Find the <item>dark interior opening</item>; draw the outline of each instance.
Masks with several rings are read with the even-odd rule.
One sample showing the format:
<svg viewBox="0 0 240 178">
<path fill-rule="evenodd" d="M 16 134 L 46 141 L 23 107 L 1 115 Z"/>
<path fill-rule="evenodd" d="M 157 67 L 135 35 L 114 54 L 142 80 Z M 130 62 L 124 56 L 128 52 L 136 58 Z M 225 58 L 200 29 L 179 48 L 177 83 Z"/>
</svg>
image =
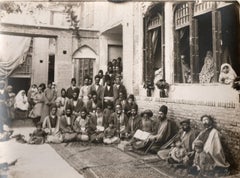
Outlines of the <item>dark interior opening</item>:
<svg viewBox="0 0 240 178">
<path fill-rule="evenodd" d="M 209 51 L 209 49 L 212 53 L 212 15 L 211 13 L 207 13 L 198 17 L 197 16 L 198 22 L 198 28 L 199 46 L 199 67 L 197 73 L 201 73 L 200 72 L 204 63 L 204 61 L 207 51 Z"/>
<path fill-rule="evenodd" d="M 49 66 L 48 75 L 48 82 L 53 82 L 54 81 L 54 77 L 55 67 L 54 69 L 55 65 L 55 55 L 50 55 L 49 58 L 49 64 L 48 68 Z"/>
<path fill-rule="evenodd" d="M 8 78 L 8 85 L 12 85 L 13 89 L 13 91 L 16 95 L 20 90 L 25 90 L 26 94 L 29 89 L 31 84 L 31 79 L 29 78 L 10 78 L 12 77 Z"/>
</svg>

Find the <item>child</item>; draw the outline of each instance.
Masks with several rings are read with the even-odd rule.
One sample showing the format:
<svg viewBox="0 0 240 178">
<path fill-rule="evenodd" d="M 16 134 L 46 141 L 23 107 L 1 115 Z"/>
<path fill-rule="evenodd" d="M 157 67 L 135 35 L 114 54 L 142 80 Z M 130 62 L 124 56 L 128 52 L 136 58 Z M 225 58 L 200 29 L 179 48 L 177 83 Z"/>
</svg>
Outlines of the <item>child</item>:
<svg viewBox="0 0 240 178">
<path fill-rule="evenodd" d="M 206 153 L 203 149 L 203 142 L 200 140 L 196 140 L 194 143 L 195 154 L 192 167 L 190 167 L 189 171 L 191 174 L 203 176 L 211 176 L 213 172 L 214 162 L 210 155 Z"/>
<path fill-rule="evenodd" d="M 231 65 L 230 65 L 226 63 L 225 63 L 221 65 L 220 75 L 219 78 L 219 82 L 225 84 L 232 84 L 234 80 L 237 76 L 235 72 L 232 68 Z"/>
<path fill-rule="evenodd" d="M 28 142 L 30 144 L 42 144 L 46 141 L 45 140 L 47 134 L 46 133 L 42 128 L 42 123 L 38 122 L 36 127 L 37 127 L 32 134 L 28 135 L 30 136 L 30 138 Z"/>
<path fill-rule="evenodd" d="M 184 147 L 183 144 L 180 139 L 177 139 L 175 142 L 175 146 L 171 148 L 173 149 L 170 150 L 168 157 L 169 156 L 167 160 L 169 164 L 181 164 L 185 162 L 183 161 L 187 159 L 184 158 L 187 158 L 187 151 Z"/>
<path fill-rule="evenodd" d="M 104 133 L 104 137 L 103 142 L 106 144 L 110 144 L 119 143 L 120 141 L 120 139 L 117 135 L 117 130 L 114 126 L 114 122 L 113 120 L 109 123 L 109 127 L 106 129 L 105 129 Z"/>
</svg>

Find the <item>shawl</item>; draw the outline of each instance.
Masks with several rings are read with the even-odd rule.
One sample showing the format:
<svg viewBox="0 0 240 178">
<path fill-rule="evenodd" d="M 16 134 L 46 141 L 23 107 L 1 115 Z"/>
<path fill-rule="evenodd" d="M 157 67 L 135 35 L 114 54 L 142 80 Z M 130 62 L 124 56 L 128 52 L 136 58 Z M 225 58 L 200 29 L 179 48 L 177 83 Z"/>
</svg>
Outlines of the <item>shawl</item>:
<svg viewBox="0 0 240 178">
<path fill-rule="evenodd" d="M 221 68 L 219 77 L 219 81 L 220 83 L 229 84 L 233 83 L 233 81 L 237 76 L 235 72 L 231 66 L 230 64 L 226 63 L 225 63 L 221 65 Z M 227 66 L 229 68 L 229 72 L 227 74 L 223 72 L 223 68 Z"/>
<path fill-rule="evenodd" d="M 213 58 L 210 51 L 208 51 L 204 61 L 204 64 L 199 75 L 199 76 L 200 83 L 210 83 L 212 78 L 213 78 L 214 74 L 214 63 Z"/>
<path fill-rule="evenodd" d="M 22 93 L 26 91 L 22 90 L 20 91 L 19 91 L 15 98 L 15 105 L 14 103 L 15 108 L 22 109 L 20 110 L 26 111 L 28 110 L 29 102 L 28 104 L 28 99 L 26 95 L 27 94 L 21 95 L 24 94 Z"/>
</svg>

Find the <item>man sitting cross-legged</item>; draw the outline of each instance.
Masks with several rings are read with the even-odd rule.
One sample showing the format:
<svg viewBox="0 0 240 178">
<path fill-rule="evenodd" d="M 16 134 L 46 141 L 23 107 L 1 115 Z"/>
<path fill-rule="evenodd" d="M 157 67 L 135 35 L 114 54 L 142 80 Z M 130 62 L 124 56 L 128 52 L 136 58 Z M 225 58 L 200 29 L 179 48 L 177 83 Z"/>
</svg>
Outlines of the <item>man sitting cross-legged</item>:
<svg viewBox="0 0 240 178">
<path fill-rule="evenodd" d="M 76 139 L 77 133 L 74 132 L 73 128 L 73 124 L 76 118 L 76 117 L 73 113 L 72 115 L 72 110 L 69 106 L 69 108 L 66 108 L 65 115 L 62 116 L 60 120 L 60 127 L 59 129 L 62 135 L 63 141 L 63 142 L 67 142 L 74 141 Z"/>
<path fill-rule="evenodd" d="M 163 145 L 169 141 L 173 136 L 175 136 L 178 130 L 178 129 L 175 122 L 174 121 L 167 118 L 167 113 L 168 109 L 167 106 L 164 105 L 160 107 L 159 111 L 158 122 L 154 125 L 158 126 L 154 129 L 155 131 L 151 134 L 150 134 L 144 142 L 143 146 L 139 147 L 139 149 L 144 149 L 146 154 L 149 150 L 150 151 L 153 153 L 157 153 Z"/>
<path fill-rule="evenodd" d="M 88 115 L 87 109 L 84 107 L 81 109 L 80 116 L 78 116 L 75 120 L 73 124 L 73 128 L 74 132 L 78 133 L 77 134 L 76 139 L 78 141 L 87 141 L 89 140 L 89 136 L 90 122 L 91 117 L 92 116 Z"/>
</svg>

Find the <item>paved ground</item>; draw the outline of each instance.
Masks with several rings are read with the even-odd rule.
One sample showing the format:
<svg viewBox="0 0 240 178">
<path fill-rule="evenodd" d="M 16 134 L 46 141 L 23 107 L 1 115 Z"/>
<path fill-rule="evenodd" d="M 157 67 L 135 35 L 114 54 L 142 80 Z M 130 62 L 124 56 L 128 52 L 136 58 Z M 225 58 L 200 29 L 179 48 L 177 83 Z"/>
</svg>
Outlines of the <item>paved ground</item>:
<svg viewBox="0 0 240 178">
<path fill-rule="evenodd" d="M 0 172 L 0 177 L 3 177 L 3 175 L 7 175 L 8 178 L 68 178 L 66 177 L 73 178 L 79 178 L 84 177 L 80 174 L 65 161 L 61 158 L 51 146 L 47 144 L 41 145 L 34 145 L 22 144 L 15 141 L 15 139 L 10 140 L 5 142 L 0 142 L 0 163 L 5 162 L 10 162 L 16 159 L 18 160 L 15 166 L 11 166 L 8 171 Z M 27 140 L 29 133 L 35 128 L 15 128 L 14 131 L 14 135 L 18 133 L 24 134 Z"/>
</svg>

